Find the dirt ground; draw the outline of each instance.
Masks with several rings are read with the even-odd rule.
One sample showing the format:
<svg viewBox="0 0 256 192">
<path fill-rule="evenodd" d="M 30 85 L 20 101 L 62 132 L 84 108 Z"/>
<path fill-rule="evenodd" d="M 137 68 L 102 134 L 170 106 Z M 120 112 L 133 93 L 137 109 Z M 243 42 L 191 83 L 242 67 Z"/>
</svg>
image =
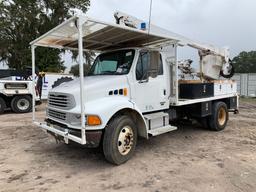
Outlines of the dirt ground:
<svg viewBox="0 0 256 192">
<path fill-rule="evenodd" d="M 106 162 L 103 155 L 99 149 L 88 149 L 76 146 L 68 146 L 64 144 L 56 144 L 54 140 L 41 130 L 31 124 L 31 114 L 18 114 L 7 113 L 0 116 L 0 191 L 10 192 L 45 191 L 58 191 L 62 192 L 79 191 L 138 191 L 142 192 L 147 191 L 158 192 L 165 191 L 186 192 L 195 191 L 220 192 L 224 191 L 231 192 L 256 192 L 256 102 L 241 102 L 240 115 L 230 115 L 230 120 L 226 129 L 222 132 L 213 132 L 205 130 L 199 125 L 183 125 L 176 131 L 146 140 L 139 140 L 135 155 L 130 161 L 120 166 L 114 166 Z M 37 113 L 41 118 L 44 114 L 44 106 L 40 106 Z"/>
</svg>

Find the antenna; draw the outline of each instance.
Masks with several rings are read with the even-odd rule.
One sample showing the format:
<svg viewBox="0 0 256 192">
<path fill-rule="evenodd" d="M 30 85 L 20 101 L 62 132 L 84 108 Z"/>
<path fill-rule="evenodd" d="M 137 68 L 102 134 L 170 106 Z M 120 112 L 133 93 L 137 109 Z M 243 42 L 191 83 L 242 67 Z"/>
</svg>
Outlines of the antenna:
<svg viewBox="0 0 256 192">
<path fill-rule="evenodd" d="M 152 4 L 153 0 L 150 0 L 150 4 L 149 17 L 149 22 L 148 35 L 150 32 L 151 27 L 151 23 L 152 9 Z"/>
</svg>

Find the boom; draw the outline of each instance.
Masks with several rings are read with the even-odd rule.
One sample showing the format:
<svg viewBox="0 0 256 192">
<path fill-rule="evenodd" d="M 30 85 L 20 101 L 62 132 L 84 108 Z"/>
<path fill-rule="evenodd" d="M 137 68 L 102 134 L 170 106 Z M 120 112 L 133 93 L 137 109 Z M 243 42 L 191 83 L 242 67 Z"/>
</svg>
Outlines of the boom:
<svg viewBox="0 0 256 192">
<path fill-rule="evenodd" d="M 228 47 L 220 48 L 209 45 L 204 44 L 197 42 L 178 34 L 172 32 L 151 24 L 148 28 L 146 22 L 135 17 L 122 12 L 117 11 L 114 15 L 117 24 L 124 25 L 130 27 L 148 31 L 151 30 L 156 31 L 161 34 L 171 36 L 178 41 L 179 46 L 188 46 L 192 48 L 197 49 L 199 54 L 200 60 L 200 67 L 201 77 L 207 79 L 218 79 L 220 75 L 226 78 L 231 78 L 234 73 L 234 69 L 230 59 L 230 52 Z"/>
</svg>

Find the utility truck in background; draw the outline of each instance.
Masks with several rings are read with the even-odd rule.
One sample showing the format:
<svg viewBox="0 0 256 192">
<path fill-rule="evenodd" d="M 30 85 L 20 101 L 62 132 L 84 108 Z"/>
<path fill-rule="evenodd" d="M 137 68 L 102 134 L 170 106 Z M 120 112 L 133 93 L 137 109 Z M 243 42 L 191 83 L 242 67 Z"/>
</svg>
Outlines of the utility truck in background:
<svg viewBox="0 0 256 192">
<path fill-rule="evenodd" d="M 1 69 L 0 72 L 0 115 L 6 110 L 10 109 L 16 113 L 26 113 L 32 111 L 32 106 L 33 84 L 31 76 L 32 76 L 32 71 L 31 67 L 27 67 L 25 70 L 7 69 Z M 36 91 L 35 104 L 41 104 L 41 100 L 46 100 L 48 97 L 48 93 L 52 88 L 56 87 L 65 82 L 72 81 L 75 77 L 69 74 L 55 73 L 46 73 L 37 71 L 36 82 L 35 92 Z M 41 91 L 40 93 L 38 81 L 39 74 L 43 75 L 42 80 Z"/>
<path fill-rule="evenodd" d="M 32 75 L 31 70 L 31 66 L 30 68 L 26 68 L 26 70 L 20 71 L 12 69 L 4 69 L 0 70 L 0 114 L 2 114 L 6 109 L 11 108 L 13 112 L 18 113 L 24 113 L 31 112 L 32 108 L 32 102 L 33 88 L 34 88 L 32 80 L 30 77 Z M 40 104 L 40 100 L 38 96 L 39 95 L 35 96 L 35 103 Z M 20 78 L 14 80 L 12 77 L 18 77 Z"/>
<path fill-rule="evenodd" d="M 144 22 L 118 11 L 115 15 L 116 25 L 89 18 L 84 15 L 76 15 L 69 19 L 32 42 L 32 68 L 34 77 L 35 63 L 35 50 L 37 46 L 74 50 L 78 50 L 79 54 L 80 78 L 62 84 L 49 91 L 45 122 L 38 122 L 35 115 L 35 107 L 33 107 L 33 122 L 42 129 L 47 131 L 58 140 L 63 140 L 67 145 L 70 141 L 91 147 L 102 145 L 105 157 L 110 162 L 118 165 L 124 163 L 132 157 L 139 137 L 148 138 L 178 129 L 172 122 L 179 120 L 196 119 L 212 131 L 221 131 L 226 127 L 230 112 L 238 113 L 238 98 L 236 82 L 228 79 L 219 80 L 222 75 L 225 79 L 231 77 L 234 71 L 230 62 L 228 48 L 221 49 L 195 42 L 179 35 Z M 200 66 L 200 72 L 191 69 L 191 61 L 177 62 L 177 50 L 178 46 L 188 46 L 199 50 Z M 88 76 L 84 77 L 83 70 L 83 52 L 90 50 L 99 53 L 92 66 Z"/>
</svg>

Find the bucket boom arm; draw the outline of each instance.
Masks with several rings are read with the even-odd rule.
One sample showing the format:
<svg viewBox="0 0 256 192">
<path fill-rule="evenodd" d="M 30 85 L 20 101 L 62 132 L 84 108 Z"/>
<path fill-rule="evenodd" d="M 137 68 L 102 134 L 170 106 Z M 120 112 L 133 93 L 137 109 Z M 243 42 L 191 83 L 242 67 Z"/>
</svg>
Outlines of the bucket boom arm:
<svg viewBox="0 0 256 192">
<path fill-rule="evenodd" d="M 218 48 L 213 46 L 200 43 L 187 38 L 181 35 L 174 33 L 153 25 L 151 25 L 150 28 L 151 30 L 155 30 L 159 33 L 166 34 L 173 37 L 173 39 L 177 41 L 180 46 L 188 46 L 198 50 L 199 55 L 200 59 L 200 68 L 201 78 L 210 79 L 218 79 L 220 75 L 226 78 L 231 78 L 234 73 L 234 68 L 231 62 L 229 48 L 227 47 L 222 48 Z M 117 24 L 124 25 L 126 26 L 143 30 L 149 30 L 141 26 L 149 25 L 146 22 L 135 17 L 122 12 L 117 11 L 114 15 Z M 211 73 L 212 69 L 214 69 L 216 73 Z"/>
</svg>

